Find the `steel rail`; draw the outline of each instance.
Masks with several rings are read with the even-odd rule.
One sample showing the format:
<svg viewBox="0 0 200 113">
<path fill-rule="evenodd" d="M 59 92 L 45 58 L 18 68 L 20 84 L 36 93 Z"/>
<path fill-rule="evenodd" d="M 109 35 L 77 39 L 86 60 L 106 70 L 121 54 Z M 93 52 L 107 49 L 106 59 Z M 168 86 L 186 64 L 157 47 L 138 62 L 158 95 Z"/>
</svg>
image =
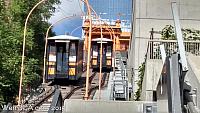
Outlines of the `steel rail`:
<svg viewBox="0 0 200 113">
<path fill-rule="evenodd" d="M 23 108 L 19 113 L 23 113 L 24 112 L 29 113 L 33 111 L 34 111 L 34 109 L 38 106 L 39 106 L 52 96 L 56 89 L 54 86 L 51 86 L 49 90 L 48 90 L 40 96 L 35 100 L 32 102 L 34 103 L 32 103 L 28 104 L 26 108 L 29 110 L 25 111 L 24 110 Z M 28 105 L 31 105 L 31 107 L 31 108 L 29 108 L 30 106 Z M 33 104 L 32 106 L 31 104 Z"/>
<path fill-rule="evenodd" d="M 74 96 L 74 94 L 76 91 L 85 87 L 85 84 L 82 84 L 82 85 L 72 89 L 71 91 L 64 96 L 63 101 L 66 99 L 69 99 L 73 94 Z M 93 74 L 89 77 L 89 83 L 90 85 L 92 81 L 96 75 L 96 71 L 95 73 L 91 73 Z"/>
<path fill-rule="evenodd" d="M 94 86 L 89 89 L 89 93 L 88 94 L 91 99 L 92 97 L 91 96 L 92 92 L 98 89 L 99 87 L 99 85 L 95 85 L 97 86 Z M 101 87 L 103 87 L 104 86 L 107 75 L 107 73 L 105 72 L 102 77 L 101 82 Z"/>
</svg>

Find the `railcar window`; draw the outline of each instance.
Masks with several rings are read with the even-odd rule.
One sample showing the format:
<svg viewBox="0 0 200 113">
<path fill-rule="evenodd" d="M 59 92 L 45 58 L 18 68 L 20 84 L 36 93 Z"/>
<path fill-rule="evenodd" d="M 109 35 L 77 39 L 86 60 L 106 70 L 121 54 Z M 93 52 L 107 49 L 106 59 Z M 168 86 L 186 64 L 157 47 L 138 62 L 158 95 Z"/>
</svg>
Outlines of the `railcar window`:
<svg viewBox="0 0 200 113">
<path fill-rule="evenodd" d="M 55 73 L 55 68 L 56 62 L 55 64 L 56 60 L 56 46 L 55 45 L 50 43 L 49 47 L 48 48 L 48 75 L 54 75 Z"/>
<path fill-rule="evenodd" d="M 66 46 L 66 53 L 70 52 L 69 51 L 69 43 L 67 41 Z"/>
<path fill-rule="evenodd" d="M 93 46 L 93 56 L 98 56 L 98 46 Z"/>
<path fill-rule="evenodd" d="M 107 52 L 105 47 L 103 47 L 103 52 L 102 50 L 103 54 L 103 55 L 107 53 L 105 52 Z"/>
<path fill-rule="evenodd" d="M 107 52 L 111 52 L 111 46 L 107 46 Z"/>
<path fill-rule="evenodd" d="M 70 56 L 76 56 L 76 48 L 75 43 L 71 43 L 70 52 Z"/>
<path fill-rule="evenodd" d="M 49 52 L 50 50 L 50 54 L 56 54 L 56 47 L 54 46 L 50 46 L 49 50 L 50 48 Z"/>
<path fill-rule="evenodd" d="M 49 56 L 48 60 L 52 62 L 56 62 L 56 47 L 54 45 L 50 45 L 49 48 Z"/>
<path fill-rule="evenodd" d="M 63 63 L 62 58 L 63 60 L 62 56 L 63 58 L 63 47 L 59 47 L 58 49 L 57 56 L 58 57 L 57 60 L 57 70 L 58 72 L 62 72 L 62 67 Z"/>
<path fill-rule="evenodd" d="M 106 56 L 111 56 L 112 51 L 110 50 L 112 49 L 111 46 L 107 46 L 107 52 Z"/>
</svg>

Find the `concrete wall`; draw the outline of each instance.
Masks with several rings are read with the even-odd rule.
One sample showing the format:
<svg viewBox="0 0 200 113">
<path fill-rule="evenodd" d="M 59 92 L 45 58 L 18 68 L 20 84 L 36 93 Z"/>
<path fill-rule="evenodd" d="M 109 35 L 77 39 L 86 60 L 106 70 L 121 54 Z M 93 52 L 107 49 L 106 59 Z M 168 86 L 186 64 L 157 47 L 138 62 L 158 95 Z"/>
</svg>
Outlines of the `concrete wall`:
<svg viewBox="0 0 200 113">
<path fill-rule="evenodd" d="M 146 50 L 147 46 L 147 42 L 150 36 L 149 30 L 150 32 L 152 27 L 156 31 L 161 31 L 165 26 L 170 24 L 173 25 L 173 20 L 171 6 L 171 0 L 135 0 L 136 2 L 136 8 L 135 12 L 136 17 L 135 24 L 135 32 L 133 32 L 134 41 L 131 46 L 134 48 L 135 57 L 133 62 L 132 65 L 134 63 L 135 74 L 137 75 L 138 74 L 137 70 L 139 66 L 144 61 L 144 57 Z M 178 9 L 180 14 L 180 22 L 182 27 L 185 28 L 189 28 L 200 29 L 200 4 L 199 0 L 177 0 Z M 160 35 L 154 35 L 154 38 L 160 38 Z"/>
<path fill-rule="evenodd" d="M 152 59 L 148 59 L 146 63 L 145 72 L 145 74 L 143 80 L 142 90 L 141 99 L 144 101 L 153 101 L 153 91 L 156 91 L 158 82 L 159 82 L 160 75 L 162 70 L 162 60 Z"/>
<path fill-rule="evenodd" d="M 157 109 L 157 104 L 152 102 L 144 102 L 140 101 L 136 102 L 130 101 L 98 101 L 88 100 L 88 101 L 73 99 L 75 100 L 70 99 L 66 99 L 64 102 L 64 108 L 63 113 L 147 113 L 143 111 L 146 109 L 145 108 L 145 105 L 149 105 L 151 106 L 153 105 L 156 111 L 152 113 L 157 113 Z M 162 113 L 163 112 L 158 112 L 158 113 Z"/>
<path fill-rule="evenodd" d="M 162 94 L 161 91 L 161 84 L 159 80 L 159 73 L 161 73 L 162 62 L 159 60 L 147 60 L 146 67 L 146 69 L 143 83 L 142 96 L 142 100 L 145 101 L 151 101 L 153 97 L 153 92 L 151 91 L 155 90 L 157 91 L 157 103 L 161 102 L 161 104 L 165 103 L 166 104 L 168 99 L 167 92 L 167 80 L 166 76 L 163 76 L 162 90 Z M 189 69 L 186 75 L 185 80 L 189 85 L 191 85 L 193 91 L 194 89 L 198 92 L 195 93 L 197 94 L 196 97 L 192 98 L 194 99 L 194 102 L 199 110 L 200 110 L 200 56 L 196 56 L 188 53 L 187 58 Z M 161 107 L 163 106 L 159 106 L 160 105 L 159 103 L 157 107 Z M 193 92 L 192 90 L 191 92 Z M 155 88 L 156 86 L 156 89 Z"/>
<path fill-rule="evenodd" d="M 167 78 L 164 74 L 162 80 L 162 93 L 161 90 L 161 86 L 159 73 L 160 75 L 162 68 L 162 62 L 163 61 L 159 60 L 148 59 L 146 63 L 145 74 L 143 81 L 142 93 L 141 98 L 144 101 L 152 101 L 153 97 L 153 91 L 157 90 L 157 101 L 158 109 L 166 111 L 168 110 L 167 107 L 163 107 L 163 105 L 168 105 L 167 99 L 168 101 L 167 90 Z M 198 56 L 191 54 L 187 53 L 187 58 L 189 69 L 187 73 L 185 78 L 185 82 L 189 84 L 191 86 L 192 90 L 191 92 L 194 93 L 193 89 L 194 90 L 196 90 L 196 96 L 193 97 L 194 100 L 193 100 L 198 110 L 200 111 L 200 56 Z"/>
<path fill-rule="evenodd" d="M 187 58 L 188 58 L 189 70 L 186 75 L 185 80 L 186 81 L 191 85 L 193 91 L 195 88 L 197 91 L 197 95 L 196 100 L 197 98 L 196 102 L 197 106 L 199 109 L 200 111 L 200 56 L 196 56 L 189 54 Z"/>
</svg>

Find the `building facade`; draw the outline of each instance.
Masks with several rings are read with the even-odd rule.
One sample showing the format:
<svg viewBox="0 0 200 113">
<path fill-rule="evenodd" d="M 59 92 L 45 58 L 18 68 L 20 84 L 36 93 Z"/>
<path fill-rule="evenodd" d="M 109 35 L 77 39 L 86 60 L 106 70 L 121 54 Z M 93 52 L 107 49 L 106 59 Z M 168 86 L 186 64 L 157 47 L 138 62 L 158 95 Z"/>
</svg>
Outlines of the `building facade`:
<svg viewBox="0 0 200 113">
<path fill-rule="evenodd" d="M 132 0 L 89 0 L 89 3 L 95 11 L 98 16 L 105 22 L 110 25 L 115 25 L 117 19 L 121 21 L 120 28 L 121 26 L 121 34 L 116 40 L 117 45 L 120 46 L 116 49 L 119 50 L 127 50 L 128 48 L 131 31 L 132 15 Z M 88 7 L 84 6 L 84 11 L 87 12 L 87 8 Z M 98 20 L 95 20 L 94 18 L 93 23 Z"/>
</svg>

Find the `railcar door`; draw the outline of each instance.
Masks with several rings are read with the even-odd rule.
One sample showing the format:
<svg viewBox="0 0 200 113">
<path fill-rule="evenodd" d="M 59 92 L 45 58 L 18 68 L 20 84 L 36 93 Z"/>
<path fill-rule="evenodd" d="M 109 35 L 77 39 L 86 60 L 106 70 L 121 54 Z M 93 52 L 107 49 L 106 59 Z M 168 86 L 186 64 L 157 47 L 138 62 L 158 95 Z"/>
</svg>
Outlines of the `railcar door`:
<svg viewBox="0 0 200 113">
<path fill-rule="evenodd" d="M 106 65 L 106 53 L 107 49 L 106 51 L 106 45 L 102 45 L 102 67 L 105 67 Z M 98 48 L 99 46 L 98 53 L 98 57 L 99 55 L 98 60 L 98 65 L 100 66 L 100 56 L 101 58 L 100 54 L 101 50 L 101 46 L 99 44 Z M 101 67 L 99 67 L 99 68 L 100 68 Z"/>
<path fill-rule="evenodd" d="M 106 56 L 107 48 L 106 50 L 107 46 L 105 45 L 103 45 L 102 50 L 102 67 L 106 67 Z"/>
<path fill-rule="evenodd" d="M 56 43 L 57 51 L 57 65 L 56 69 L 57 73 L 57 78 L 64 78 L 68 77 L 65 75 L 67 75 L 68 67 L 68 62 L 67 64 L 68 60 L 68 54 L 67 50 L 68 46 L 68 43 Z"/>
</svg>

